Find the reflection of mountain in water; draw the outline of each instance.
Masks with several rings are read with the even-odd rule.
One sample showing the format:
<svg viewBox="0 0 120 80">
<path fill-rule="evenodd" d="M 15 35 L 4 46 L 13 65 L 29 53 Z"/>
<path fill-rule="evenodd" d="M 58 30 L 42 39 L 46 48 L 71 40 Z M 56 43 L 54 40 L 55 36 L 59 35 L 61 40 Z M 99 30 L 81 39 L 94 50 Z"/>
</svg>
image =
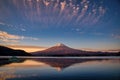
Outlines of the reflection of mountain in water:
<svg viewBox="0 0 120 80">
<path fill-rule="evenodd" d="M 103 60 L 103 59 L 80 59 L 80 58 L 37 58 L 37 59 L 32 59 L 39 62 L 42 62 L 51 66 L 51 67 L 57 68 L 58 70 L 62 70 L 70 66 L 71 66 L 78 63 L 84 63 L 84 62 L 88 62 L 88 61 L 96 61 L 97 60 L 97 61 L 100 61 Z M 107 58 L 106 60 L 108 60 Z M 104 59 L 105 60 L 105 59 Z"/>
<path fill-rule="evenodd" d="M 18 65 L 18 66 L 22 66 L 23 65 L 19 65 L 19 63 L 22 63 L 26 61 L 24 60 L 27 60 L 32 61 L 31 60 L 34 61 L 36 61 L 39 66 L 39 63 L 44 63 L 50 66 L 55 68 L 59 71 L 69 67 L 75 64 L 80 63 L 88 62 L 95 61 L 109 60 L 112 60 L 109 58 L 103 58 L 105 59 L 101 58 L 37 58 L 29 59 L 31 58 L 27 59 L 21 59 L 21 61 L 16 63 L 18 63 Z M 7 65 L 8 63 L 8 65 L 12 63 L 11 61 L 10 63 L 8 59 L 2 59 L 2 61 L 0 61 L 0 66 Z M 31 62 L 31 66 L 32 64 L 32 62 Z M 120 59 L 119 60 L 120 62 Z"/>
<path fill-rule="evenodd" d="M 14 63 L 13 64 L 11 63 L 8 64 L 7 68 L 6 67 L 4 68 L 4 66 L 1 68 L 1 71 L 0 71 L 0 80 L 8 80 L 9 79 L 9 80 L 12 80 L 13 79 L 13 80 L 34 80 L 34 79 L 37 79 L 37 80 L 52 80 L 56 78 L 57 80 L 83 80 L 83 76 L 80 76 L 84 74 L 87 73 L 88 75 L 85 76 L 85 80 L 94 80 L 94 79 L 103 80 L 107 79 L 110 80 L 111 79 L 111 80 L 114 80 L 115 79 L 115 80 L 119 80 L 119 77 L 116 77 L 116 75 L 119 75 L 119 73 L 116 73 L 116 71 L 115 71 L 115 73 L 113 72 L 114 74 L 112 74 L 110 73 L 111 74 L 109 77 L 109 70 L 111 70 L 112 69 L 113 71 L 117 69 L 113 69 L 113 67 L 110 68 L 111 68 L 106 70 L 106 68 L 109 68 L 109 66 L 106 67 L 106 65 L 109 65 L 109 64 L 106 64 L 106 62 L 109 63 L 109 62 L 112 63 L 112 65 L 114 65 L 113 63 L 116 63 L 119 64 L 120 63 L 120 58 L 118 59 L 117 57 L 116 59 L 113 58 L 113 59 L 112 58 L 110 59 L 110 58 L 104 58 L 104 59 L 103 58 L 100 58 L 98 59 L 98 58 L 94 58 L 94 59 L 93 58 L 83 58 L 81 59 L 81 58 L 34 58 L 34 59 L 26 59 L 27 60 L 19 63 L 17 63 L 17 67 L 16 66 L 14 66 Z M 77 69 L 75 70 L 75 73 L 74 70 L 71 71 L 71 68 L 68 68 L 69 67 L 71 66 L 75 68 L 72 68 L 72 69 L 75 69 L 76 67 L 74 67 L 74 66 L 77 66 L 73 64 L 77 64 L 77 63 L 85 63 L 85 64 L 88 64 L 87 67 L 85 67 L 83 68 L 83 67 L 82 68 L 81 67 L 77 67 Z M 91 74 L 91 72 L 92 70 L 95 70 L 96 73 L 96 68 L 99 69 L 97 68 L 98 66 L 103 68 L 100 68 L 100 70 L 102 69 L 103 70 L 105 69 L 105 72 L 107 71 L 107 73 L 105 73 L 105 75 L 104 75 L 103 71 L 99 71 L 102 72 L 99 74 L 99 73 L 94 74 L 94 71 L 93 71 L 93 74 Z M 50 65 L 51 67 L 57 68 L 57 70 L 61 70 L 61 69 L 63 70 L 63 69 L 68 68 L 67 70 L 64 70 L 64 71 L 60 72 L 60 74 L 57 74 L 58 72 L 55 71 L 52 69 L 49 68 L 49 66 L 48 65 Z M 43 64 L 45 66 L 41 67 L 39 66 L 40 63 L 45 63 L 45 64 Z M 85 70 L 85 73 L 84 73 L 84 69 L 89 68 L 91 69 L 89 73 L 89 69 L 88 69 L 88 71 Z M 34 63 L 36 63 L 37 64 L 37 66 L 31 67 L 30 65 L 34 65 Z M 100 78 L 102 76 L 103 77 L 106 76 L 111 78 L 106 78 L 106 77 L 102 79 Z M 97 63 L 103 62 L 103 64 L 100 66 Z M 26 64 L 29 63 L 29 66 L 26 67 L 23 64 Z M 90 68 L 91 65 L 93 65 L 93 68 L 95 68 L 95 69 L 92 69 Z M 0 59 L 0 62 L 4 60 L 5 61 L 5 59 Z M 115 78 L 114 77 L 111 77 L 111 75 L 113 76 L 113 75 L 115 75 Z M 94 64 L 90 64 L 95 61 L 95 63 Z M 48 77 L 48 74 L 50 74 L 50 77 Z M 7 65 L 7 62 L 6 65 L 4 64 L 2 64 L 6 66 Z M 115 65 L 114 67 L 117 68 L 117 67 L 115 67 L 116 66 L 116 64 Z M 83 65 L 83 64 L 80 64 L 80 65 Z M 96 67 L 96 64 L 97 64 L 97 67 Z M 83 72 L 81 71 L 83 69 Z M 93 77 L 90 77 L 92 75 Z M 88 79 L 86 77 L 89 77 Z M 6 61 L 8 60 L 6 59 Z M 47 65 L 45 65 L 46 63 Z M 30 69 L 29 67 L 31 67 Z M 2 68 L 4 69 L 2 70 Z M 96 76 L 98 77 L 96 78 Z M 118 69 L 119 72 L 119 69 Z M 66 75 L 66 76 L 63 76 Z M 95 78 L 92 78 L 95 77 Z M 28 61 L 30 61 L 28 62 Z M 35 62 L 33 63 L 33 62 Z M 98 62 L 96 63 L 96 62 Z M 24 63 L 22 64 L 22 63 Z M 46 67 L 46 66 L 48 66 Z M 19 67 L 21 67 L 19 68 Z M 110 72 L 112 72 L 110 71 Z M 53 73 L 55 73 L 53 74 Z M 98 74 L 96 75 L 96 74 Z M 30 62 L 30 63 L 29 62 Z M 89 63 L 89 64 L 88 63 Z M 110 65 L 111 65 L 111 64 Z M 74 66 L 73 65 L 74 65 Z M 78 65 L 77 65 L 78 66 Z M 86 65 L 85 65 L 86 66 Z M 95 65 L 95 66 L 94 66 Z M 117 65 L 118 66 L 118 65 Z M 12 66 L 12 67 L 11 67 Z M 45 68 L 44 67 L 45 67 Z M 105 68 L 104 67 L 105 67 Z M 49 68 L 49 69 L 48 68 Z M 50 70 L 49 70 L 50 69 Z M 76 71 L 77 70 L 77 71 Z M 77 72 L 78 71 L 78 72 Z M 70 73 L 70 74 L 69 74 Z M 116 74 L 115 74 L 116 73 Z M 47 77 L 47 78 L 46 78 Z M 100 78 L 100 79 L 99 78 Z M 112 79 L 111 79 L 112 78 Z"/>
</svg>

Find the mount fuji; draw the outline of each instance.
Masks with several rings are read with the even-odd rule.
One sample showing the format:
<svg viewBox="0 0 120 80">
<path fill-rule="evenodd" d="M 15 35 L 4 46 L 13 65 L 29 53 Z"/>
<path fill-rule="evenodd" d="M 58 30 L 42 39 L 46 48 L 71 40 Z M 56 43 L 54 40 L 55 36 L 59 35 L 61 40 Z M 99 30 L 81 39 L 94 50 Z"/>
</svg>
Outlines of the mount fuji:
<svg viewBox="0 0 120 80">
<path fill-rule="evenodd" d="M 120 55 L 120 54 L 111 53 L 105 52 L 98 52 L 86 51 L 74 49 L 67 46 L 61 43 L 58 43 L 58 44 L 54 46 L 42 51 L 32 52 L 31 54 L 35 56 L 111 56 L 115 55 L 113 56 L 119 55 Z"/>
<path fill-rule="evenodd" d="M 31 54 L 36 55 L 71 55 L 75 53 L 76 54 L 81 53 L 79 52 L 84 52 L 84 51 L 71 48 L 61 43 L 58 43 L 58 44 L 45 50 L 41 51 L 34 52 Z"/>
</svg>

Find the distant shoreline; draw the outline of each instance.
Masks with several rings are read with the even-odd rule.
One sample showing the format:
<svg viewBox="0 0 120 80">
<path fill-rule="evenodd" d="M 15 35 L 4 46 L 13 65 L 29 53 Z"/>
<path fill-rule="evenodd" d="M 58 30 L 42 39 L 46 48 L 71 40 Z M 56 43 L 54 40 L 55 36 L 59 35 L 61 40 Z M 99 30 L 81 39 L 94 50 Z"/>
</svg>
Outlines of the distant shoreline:
<svg viewBox="0 0 120 80">
<path fill-rule="evenodd" d="M 89 58 L 87 59 L 92 59 L 96 58 L 99 59 L 97 58 L 101 59 L 108 58 L 108 59 L 113 58 L 111 59 L 115 58 L 116 60 L 116 58 L 120 59 L 120 56 L 81 56 L 77 57 L 73 56 L 75 57 L 67 56 L 62 57 L 56 56 L 57 57 L 47 56 L 15 56 L 18 58 L 76 58 L 85 59 Z M 13 56 L 0 56 L 0 58 L 11 58 Z"/>
</svg>

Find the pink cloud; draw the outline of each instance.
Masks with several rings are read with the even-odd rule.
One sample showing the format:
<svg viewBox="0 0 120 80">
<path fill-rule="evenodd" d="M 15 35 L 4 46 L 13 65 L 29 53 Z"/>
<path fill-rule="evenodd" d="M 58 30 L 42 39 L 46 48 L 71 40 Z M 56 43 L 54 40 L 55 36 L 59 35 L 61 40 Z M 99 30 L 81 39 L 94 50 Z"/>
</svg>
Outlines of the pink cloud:
<svg viewBox="0 0 120 80">
<path fill-rule="evenodd" d="M 16 35 L 10 34 L 4 31 L 0 31 L 0 42 L 9 43 L 17 43 L 21 40 L 26 40 L 24 39 L 32 40 L 36 40 L 34 41 L 39 40 L 39 38 L 29 37 Z"/>
</svg>

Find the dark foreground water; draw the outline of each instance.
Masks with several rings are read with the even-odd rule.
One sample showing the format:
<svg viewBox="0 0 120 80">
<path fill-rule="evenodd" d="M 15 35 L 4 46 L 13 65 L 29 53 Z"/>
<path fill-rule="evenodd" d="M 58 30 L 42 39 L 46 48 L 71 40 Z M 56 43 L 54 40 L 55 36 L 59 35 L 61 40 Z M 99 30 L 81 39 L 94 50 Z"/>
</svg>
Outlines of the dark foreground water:
<svg viewBox="0 0 120 80">
<path fill-rule="evenodd" d="M 107 57 L 103 58 L 99 57 L 93 57 L 75 58 L 49 58 L 45 57 L 43 58 L 20 58 L 20 61 L 14 62 L 10 62 L 9 59 L 1 59 L 0 57 L 0 80 L 120 80 L 120 58 L 116 57 L 118 58 Z"/>
</svg>

